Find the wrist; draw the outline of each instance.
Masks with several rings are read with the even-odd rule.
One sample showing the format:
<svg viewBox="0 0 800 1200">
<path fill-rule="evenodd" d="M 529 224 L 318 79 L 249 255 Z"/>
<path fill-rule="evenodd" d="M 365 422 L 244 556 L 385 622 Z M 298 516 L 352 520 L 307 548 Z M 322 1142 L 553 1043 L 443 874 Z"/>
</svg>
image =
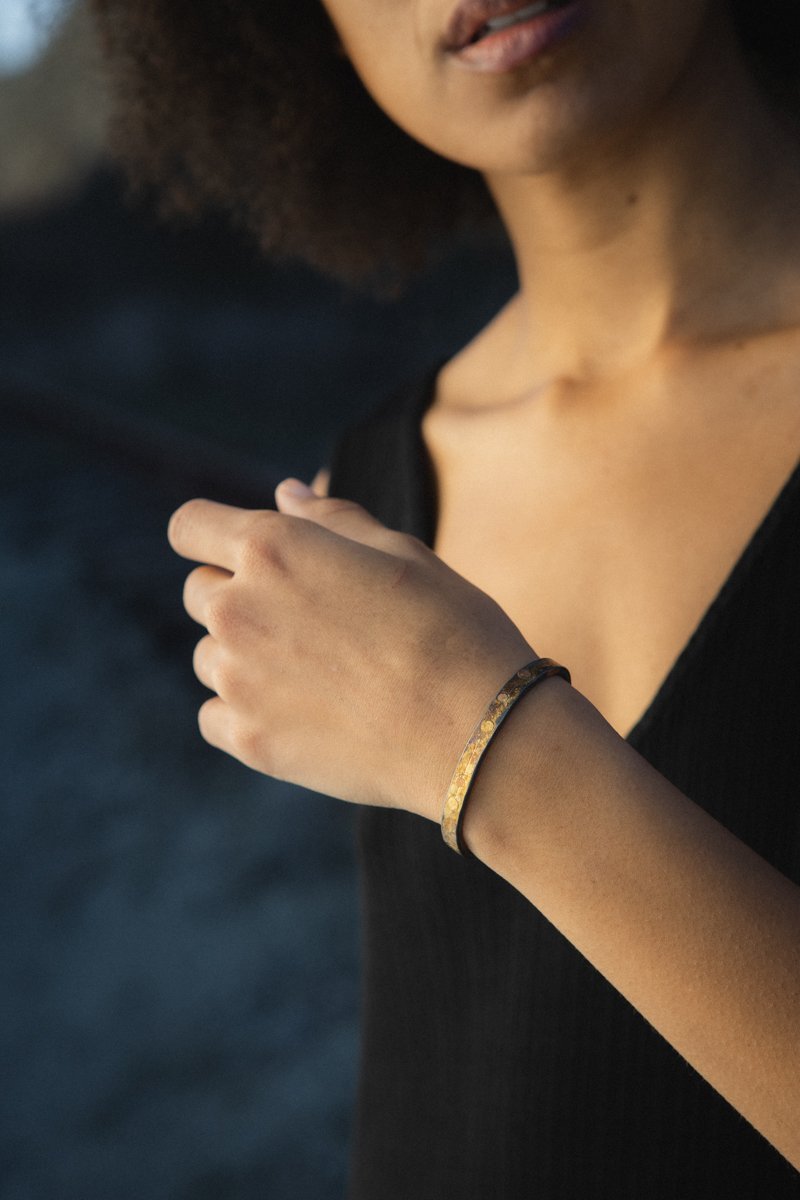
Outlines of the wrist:
<svg viewBox="0 0 800 1200">
<path fill-rule="evenodd" d="M 532 854 L 546 851 L 553 824 L 558 822 L 558 799 L 570 791 L 570 775 L 579 770 L 592 723 L 602 719 L 587 699 L 559 677 L 545 679 L 519 700 L 488 748 L 474 780 L 463 819 L 463 835 L 470 852 L 506 878 L 514 876 L 517 857 L 529 868 Z"/>
<path fill-rule="evenodd" d="M 463 838 L 463 819 L 470 791 L 488 749 L 514 708 L 526 694 L 550 677 L 558 676 L 570 683 L 570 675 L 567 668 L 547 657 L 536 656 L 514 672 L 506 681 L 488 705 L 473 730 L 460 756 L 445 798 L 441 822 L 441 830 L 445 842 L 454 852 L 470 857 L 471 853 Z"/>
</svg>

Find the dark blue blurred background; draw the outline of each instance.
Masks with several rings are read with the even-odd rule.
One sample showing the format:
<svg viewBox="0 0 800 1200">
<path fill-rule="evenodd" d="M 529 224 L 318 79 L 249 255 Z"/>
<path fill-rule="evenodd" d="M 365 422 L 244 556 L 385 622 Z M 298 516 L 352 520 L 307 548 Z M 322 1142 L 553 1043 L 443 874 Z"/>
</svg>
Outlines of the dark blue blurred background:
<svg viewBox="0 0 800 1200">
<path fill-rule="evenodd" d="M 351 809 L 260 776 L 203 745 L 194 718 L 205 692 L 194 682 L 189 661 L 199 632 L 184 616 L 179 599 L 186 566 L 169 553 L 163 533 L 171 509 L 192 493 L 265 506 L 278 479 L 290 473 L 308 478 L 324 463 L 343 424 L 464 342 L 497 308 L 514 285 L 510 261 L 495 248 L 456 249 L 392 305 L 355 295 L 301 268 L 267 264 L 221 223 L 174 231 L 123 202 L 119 182 L 76 137 L 78 169 L 50 179 L 53 122 L 30 116 L 56 86 L 76 122 L 102 104 L 95 77 L 75 81 L 86 33 L 77 10 L 37 68 L 0 83 L 0 149 L 11 146 L 0 188 L 0 524 L 2 887 L 0 1194 L 3 1200 L 332 1200 L 343 1195 L 358 1052 L 358 920 Z M 29 170 L 39 137 L 42 171 Z"/>
</svg>

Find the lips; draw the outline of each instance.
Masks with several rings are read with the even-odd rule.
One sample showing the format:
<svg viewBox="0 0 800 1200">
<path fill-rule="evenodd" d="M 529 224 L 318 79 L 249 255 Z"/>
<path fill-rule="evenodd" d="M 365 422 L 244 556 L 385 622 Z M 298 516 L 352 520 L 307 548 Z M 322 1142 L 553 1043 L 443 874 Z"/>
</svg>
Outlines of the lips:
<svg viewBox="0 0 800 1200">
<path fill-rule="evenodd" d="M 487 22 L 531 8 L 531 0 L 461 0 L 450 21 L 445 34 L 444 42 L 445 50 L 456 51 L 462 49 L 478 38 Z M 562 6 L 565 0 L 553 0 L 542 7 L 542 12 L 549 11 Z"/>
</svg>

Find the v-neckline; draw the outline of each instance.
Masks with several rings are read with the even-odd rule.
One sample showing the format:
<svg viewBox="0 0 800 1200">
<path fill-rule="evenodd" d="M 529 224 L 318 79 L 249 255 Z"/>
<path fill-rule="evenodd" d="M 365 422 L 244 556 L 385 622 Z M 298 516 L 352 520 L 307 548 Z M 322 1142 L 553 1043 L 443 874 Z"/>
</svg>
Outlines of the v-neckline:
<svg viewBox="0 0 800 1200">
<path fill-rule="evenodd" d="M 718 590 L 708 603 L 689 637 L 678 653 L 646 707 L 623 739 L 634 748 L 640 745 L 667 705 L 679 682 L 686 676 L 711 632 L 747 579 L 756 561 L 765 550 L 790 500 L 800 489 L 800 456 L 748 538 Z M 410 507 L 409 516 L 412 528 L 430 548 L 434 546 L 438 524 L 438 483 L 434 466 L 422 433 L 423 419 L 435 396 L 437 378 L 446 360 L 439 360 L 425 375 L 406 410 L 408 425 L 405 431 L 410 452 L 406 484 Z"/>
</svg>

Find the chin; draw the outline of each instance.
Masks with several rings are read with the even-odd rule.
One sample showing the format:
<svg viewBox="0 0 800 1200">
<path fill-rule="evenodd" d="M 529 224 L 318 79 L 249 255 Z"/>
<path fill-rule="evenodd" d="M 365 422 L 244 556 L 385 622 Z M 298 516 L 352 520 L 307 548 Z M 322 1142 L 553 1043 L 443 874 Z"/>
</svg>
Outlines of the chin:
<svg viewBox="0 0 800 1200">
<path fill-rule="evenodd" d="M 445 157 L 487 175 L 542 175 L 570 168 L 584 160 L 611 132 L 615 123 L 602 117 L 598 99 L 584 94 L 568 94 L 563 86 L 543 84 L 525 99 L 474 113 L 462 138 L 437 139 L 437 144 L 428 143 L 429 147 Z"/>
</svg>

